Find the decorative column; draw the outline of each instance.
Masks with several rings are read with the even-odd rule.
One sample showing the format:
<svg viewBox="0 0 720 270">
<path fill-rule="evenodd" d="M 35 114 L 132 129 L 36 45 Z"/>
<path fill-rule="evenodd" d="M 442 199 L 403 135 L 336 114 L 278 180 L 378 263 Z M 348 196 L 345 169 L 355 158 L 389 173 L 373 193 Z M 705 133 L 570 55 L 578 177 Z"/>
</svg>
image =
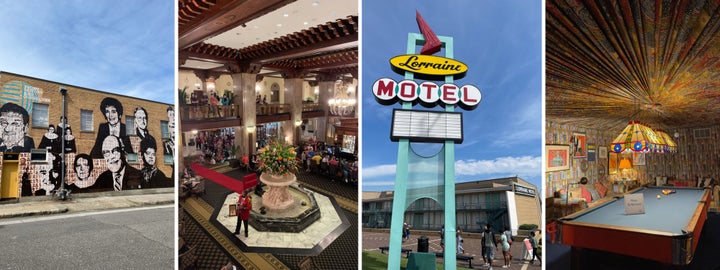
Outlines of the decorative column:
<svg viewBox="0 0 720 270">
<path fill-rule="evenodd" d="M 300 125 L 302 122 L 302 94 L 303 78 L 306 72 L 300 71 L 291 71 L 283 73 L 285 90 L 285 103 L 289 104 L 290 106 L 289 110 L 291 115 L 290 120 L 284 122 L 285 129 L 284 130 L 284 136 L 289 139 L 284 143 L 298 145 L 300 144 Z"/>
<path fill-rule="evenodd" d="M 251 64 L 227 65 L 227 68 L 231 71 L 231 75 L 233 82 L 233 91 L 234 97 L 230 104 L 240 104 L 240 110 L 239 114 L 242 119 L 242 127 L 235 127 L 235 145 L 240 146 L 241 151 L 237 156 L 247 155 L 251 155 L 255 153 L 255 137 L 256 115 L 255 88 L 256 80 L 262 65 L 249 63 Z"/>
<path fill-rule="evenodd" d="M 319 96 L 318 103 L 321 109 L 325 114 L 322 118 L 317 121 L 318 122 L 317 126 L 316 133 L 317 140 L 327 142 L 328 135 L 328 131 L 329 119 L 330 114 L 328 102 L 334 95 L 334 84 L 337 79 L 337 75 L 331 74 L 319 74 L 316 78 L 319 82 Z"/>
</svg>

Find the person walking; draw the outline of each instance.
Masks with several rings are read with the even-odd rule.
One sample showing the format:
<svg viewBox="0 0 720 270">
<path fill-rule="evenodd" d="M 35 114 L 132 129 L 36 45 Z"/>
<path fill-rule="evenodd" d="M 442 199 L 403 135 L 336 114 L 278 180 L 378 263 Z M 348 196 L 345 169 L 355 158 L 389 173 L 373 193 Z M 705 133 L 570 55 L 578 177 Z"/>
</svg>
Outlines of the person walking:
<svg viewBox="0 0 720 270">
<path fill-rule="evenodd" d="M 465 250 L 462 245 L 463 241 L 463 239 L 461 235 L 462 234 L 462 230 L 459 225 L 456 232 L 457 234 L 456 240 L 457 239 L 457 254 L 464 253 Z"/>
<path fill-rule="evenodd" d="M 495 240 L 495 236 L 491 229 L 489 224 L 485 226 L 485 230 L 482 234 L 482 239 L 483 257 L 485 260 L 484 266 L 489 266 L 489 270 L 492 270 L 492 262 L 494 257 L 494 253 L 497 248 L 497 243 Z"/>
<path fill-rule="evenodd" d="M 444 251 L 444 243 L 445 241 L 444 234 L 445 236 L 444 223 L 441 228 L 440 235 L 441 240 L 440 245 L 443 251 Z"/>
<path fill-rule="evenodd" d="M 536 238 L 535 237 L 535 232 L 533 231 L 534 232 L 530 232 L 530 236 L 529 241 L 530 239 L 530 243 L 533 249 L 533 257 L 530 263 L 533 264 L 536 257 L 538 258 L 538 260 L 542 265 L 541 257 L 539 253 L 538 246 L 538 242 Z"/>
<path fill-rule="evenodd" d="M 510 265 L 510 244 L 509 244 L 507 235 L 504 231 L 500 238 L 504 261 L 502 268 L 508 268 Z M 506 226 L 506 230 L 507 232 L 507 228 Z"/>
<path fill-rule="evenodd" d="M 240 228 L 243 223 L 245 227 L 245 237 L 248 238 L 248 224 L 250 215 L 250 211 L 252 208 L 252 202 L 251 198 L 248 194 L 250 190 L 245 190 L 238 200 L 236 208 L 237 214 L 237 221 L 236 228 L 234 234 L 236 235 L 240 234 Z"/>
<path fill-rule="evenodd" d="M 505 234 L 507 239 L 507 241 L 510 247 L 512 246 L 513 239 L 512 238 L 512 233 L 510 229 L 506 226 L 504 228 L 503 234 Z M 509 251 L 509 257 L 511 261 L 512 259 L 512 255 Z"/>
</svg>

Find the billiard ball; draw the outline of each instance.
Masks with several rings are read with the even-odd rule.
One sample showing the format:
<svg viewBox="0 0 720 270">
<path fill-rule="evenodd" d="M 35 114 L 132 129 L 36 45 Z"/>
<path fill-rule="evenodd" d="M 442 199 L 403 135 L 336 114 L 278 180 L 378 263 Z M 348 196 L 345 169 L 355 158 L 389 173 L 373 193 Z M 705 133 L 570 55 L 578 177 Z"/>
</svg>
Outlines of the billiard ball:
<svg viewBox="0 0 720 270">
<path fill-rule="evenodd" d="M 661 199 L 661 195 L 657 195 L 657 199 Z"/>
</svg>

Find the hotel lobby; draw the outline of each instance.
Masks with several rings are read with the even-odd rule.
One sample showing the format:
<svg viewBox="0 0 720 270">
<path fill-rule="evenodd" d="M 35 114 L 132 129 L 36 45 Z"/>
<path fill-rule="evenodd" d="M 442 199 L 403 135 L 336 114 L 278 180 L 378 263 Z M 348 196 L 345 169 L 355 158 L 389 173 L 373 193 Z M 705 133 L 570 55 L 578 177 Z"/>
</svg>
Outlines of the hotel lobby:
<svg viewBox="0 0 720 270">
<path fill-rule="evenodd" d="M 189 183 L 179 199 L 180 244 L 178 253 L 180 269 L 216 269 L 233 266 L 240 269 L 357 269 L 357 186 L 351 173 L 342 178 L 329 174 L 327 168 L 309 168 L 305 165 L 295 174 L 297 181 L 290 186 L 295 194 L 309 194 L 294 200 L 295 204 L 317 203 L 317 219 L 307 220 L 287 231 L 267 227 L 257 220 L 251 220 L 248 236 L 233 234 L 237 218 L 230 209 L 238 200 L 239 193 L 263 181 L 257 178 L 255 158 L 268 145 L 276 142 L 344 159 L 348 165 L 357 159 L 357 143 L 358 39 L 359 23 L 357 1 L 215 1 L 179 0 L 178 21 L 179 68 L 178 73 L 179 97 L 180 163 L 178 167 L 182 176 L 189 167 L 191 177 L 181 177 L 181 183 Z M 270 213 L 266 214 L 262 201 L 268 199 L 252 193 L 253 211 L 272 219 Z M 269 186 L 263 186 L 260 194 L 269 190 Z"/>
</svg>

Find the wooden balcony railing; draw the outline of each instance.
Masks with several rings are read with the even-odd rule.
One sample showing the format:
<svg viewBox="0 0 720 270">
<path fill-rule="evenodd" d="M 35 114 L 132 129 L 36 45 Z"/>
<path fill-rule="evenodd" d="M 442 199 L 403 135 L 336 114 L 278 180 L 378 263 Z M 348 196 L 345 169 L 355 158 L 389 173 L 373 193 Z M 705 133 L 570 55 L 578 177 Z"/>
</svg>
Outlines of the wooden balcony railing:
<svg viewBox="0 0 720 270">
<path fill-rule="evenodd" d="M 256 114 L 259 115 L 272 115 L 284 113 L 290 113 L 289 108 L 290 108 L 289 104 L 257 104 L 256 107 Z"/>
<path fill-rule="evenodd" d="M 320 104 L 316 103 L 303 103 L 302 111 L 304 112 L 319 111 L 321 110 Z"/>
<path fill-rule="evenodd" d="M 180 113 L 181 121 L 194 120 L 216 119 L 239 118 L 241 113 L 239 105 L 226 105 L 228 106 L 218 105 L 214 107 L 210 105 L 187 105 L 180 107 Z"/>
</svg>

